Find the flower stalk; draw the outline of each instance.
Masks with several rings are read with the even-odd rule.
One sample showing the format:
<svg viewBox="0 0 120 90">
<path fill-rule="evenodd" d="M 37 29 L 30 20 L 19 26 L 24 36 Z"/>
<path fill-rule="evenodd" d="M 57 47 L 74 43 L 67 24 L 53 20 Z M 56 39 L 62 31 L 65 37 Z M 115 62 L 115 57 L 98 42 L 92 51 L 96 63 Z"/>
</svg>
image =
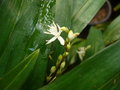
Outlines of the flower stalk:
<svg viewBox="0 0 120 90">
<path fill-rule="evenodd" d="M 66 42 L 65 40 L 65 46 L 64 44 L 65 52 L 61 55 L 59 55 L 57 61 L 56 62 L 56 66 L 53 66 L 52 65 L 51 70 L 49 76 L 47 78 L 47 83 L 51 82 L 51 81 L 55 80 L 56 77 L 62 74 L 65 70 L 66 63 L 66 59 L 69 54 L 70 48 L 71 48 L 70 43 L 71 42 Z M 53 68 L 54 67 L 54 71 Z M 55 67 L 56 67 L 56 68 L 55 69 Z"/>
<path fill-rule="evenodd" d="M 73 33 L 73 31 L 68 29 L 67 27 L 61 27 L 57 24 L 53 23 L 53 25 L 48 27 L 50 27 L 50 29 L 46 32 L 45 33 L 45 34 L 49 34 L 53 35 L 53 39 L 52 37 L 49 41 L 48 39 L 46 44 L 50 44 L 51 43 L 57 39 L 59 40 L 60 44 L 64 46 L 65 50 L 65 52 L 63 54 L 59 55 L 57 61 L 56 60 L 56 65 L 51 67 L 51 68 L 49 76 L 47 76 L 47 83 L 54 81 L 56 78 L 58 76 L 64 72 L 66 67 L 66 61 L 67 57 L 69 54 L 69 52 L 71 48 L 71 41 L 79 35 L 79 33 Z M 68 35 L 68 36 L 65 41 L 61 36 L 60 36 L 62 32 L 66 32 Z"/>
</svg>

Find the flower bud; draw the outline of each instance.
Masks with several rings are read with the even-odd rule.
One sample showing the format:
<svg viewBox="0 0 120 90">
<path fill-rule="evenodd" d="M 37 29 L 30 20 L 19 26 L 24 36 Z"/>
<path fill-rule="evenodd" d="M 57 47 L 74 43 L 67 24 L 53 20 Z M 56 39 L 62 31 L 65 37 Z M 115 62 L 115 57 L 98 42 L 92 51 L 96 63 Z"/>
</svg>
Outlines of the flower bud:
<svg viewBox="0 0 120 90">
<path fill-rule="evenodd" d="M 56 66 L 58 66 L 62 60 L 63 56 L 61 55 L 60 54 L 56 62 Z"/>
<path fill-rule="evenodd" d="M 60 66 L 60 69 L 63 69 L 65 66 L 66 62 L 64 61 L 63 61 Z"/>
<path fill-rule="evenodd" d="M 68 36 L 69 40 L 73 40 L 75 38 L 73 33 L 71 29 L 68 34 Z"/>
<path fill-rule="evenodd" d="M 61 55 L 59 55 L 58 60 L 56 62 L 56 67 L 59 65 L 62 60 L 63 56 Z"/>
<path fill-rule="evenodd" d="M 60 68 L 57 72 L 57 75 L 60 75 L 62 72 Z"/>
<path fill-rule="evenodd" d="M 47 80 L 48 83 L 52 77 L 48 76 L 47 76 L 46 80 Z"/>
<path fill-rule="evenodd" d="M 58 60 L 62 60 L 63 56 L 61 55 L 59 55 Z"/>
<path fill-rule="evenodd" d="M 66 27 L 61 27 L 61 30 L 66 32 L 67 34 L 69 31 L 70 30 Z"/>
<path fill-rule="evenodd" d="M 71 47 L 70 43 L 68 44 L 67 45 L 67 50 L 69 51 Z"/>
<path fill-rule="evenodd" d="M 52 66 L 50 72 L 53 73 L 56 71 L 56 67 L 54 66 Z"/>
<path fill-rule="evenodd" d="M 68 37 L 70 41 L 77 37 L 79 34 L 80 33 L 73 33 L 73 31 L 71 29 L 68 34 Z"/>
<path fill-rule="evenodd" d="M 64 52 L 63 56 L 68 56 L 69 52 Z"/>
</svg>

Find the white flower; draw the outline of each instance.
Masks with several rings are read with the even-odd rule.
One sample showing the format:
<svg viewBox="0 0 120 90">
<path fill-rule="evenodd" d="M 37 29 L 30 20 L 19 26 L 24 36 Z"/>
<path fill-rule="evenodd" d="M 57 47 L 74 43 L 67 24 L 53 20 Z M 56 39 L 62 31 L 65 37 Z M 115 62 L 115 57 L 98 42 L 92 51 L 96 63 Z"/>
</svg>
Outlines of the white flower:
<svg viewBox="0 0 120 90">
<path fill-rule="evenodd" d="M 81 60 L 82 61 L 84 56 L 85 56 L 86 51 L 85 48 L 86 47 L 80 47 L 77 52 L 79 56 L 79 57 Z"/>
<path fill-rule="evenodd" d="M 88 47 L 80 47 L 77 52 L 79 56 L 79 57 L 81 60 L 82 62 L 84 55 L 85 57 L 86 51 L 87 49 L 91 48 L 91 45 L 86 46 Z"/>
<path fill-rule="evenodd" d="M 48 42 L 45 44 L 50 44 L 51 43 L 57 39 L 58 39 L 61 45 L 64 45 L 65 43 L 64 39 L 60 36 L 62 31 L 59 25 L 58 25 L 54 23 L 52 23 L 54 24 L 48 27 L 51 29 L 47 30 L 49 32 L 43 32 L 46 34 L 50 34 L 54 36 L 55 37 L 53 37 L 49 40 L 45 40 Z"/>
</svg>

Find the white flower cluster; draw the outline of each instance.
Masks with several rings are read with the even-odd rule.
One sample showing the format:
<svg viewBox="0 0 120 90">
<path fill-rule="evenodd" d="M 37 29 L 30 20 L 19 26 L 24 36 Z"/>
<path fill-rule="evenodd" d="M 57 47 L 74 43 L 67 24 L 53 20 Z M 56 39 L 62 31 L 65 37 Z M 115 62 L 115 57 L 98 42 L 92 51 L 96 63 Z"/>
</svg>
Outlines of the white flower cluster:
<svg viewBox="0 0 120 90">
<path fill-rule="evenodd" d="M 50 27 L 49 25 L 49 30 L 48 28 L 47 32 L 43 32 L 46 34 L 50 34 L 54 36 L 49 40 L 45 40 L 48 42 L 45 44 L 49 44 L 58 39 L 61 45 L 65 45 L 65 39 L 64 41 L 63 37 L 61 37 L 62 30 L 63 31 L 64 31 L 68 33 L 68 38 L 70 41 L 77 37 L 79 34 L 80 33 L 73 33 L 73 31 L 68 29 L 69 28 L 63 27 L 61 27 L 57 24 L 53 23 Z"/>
</svg>

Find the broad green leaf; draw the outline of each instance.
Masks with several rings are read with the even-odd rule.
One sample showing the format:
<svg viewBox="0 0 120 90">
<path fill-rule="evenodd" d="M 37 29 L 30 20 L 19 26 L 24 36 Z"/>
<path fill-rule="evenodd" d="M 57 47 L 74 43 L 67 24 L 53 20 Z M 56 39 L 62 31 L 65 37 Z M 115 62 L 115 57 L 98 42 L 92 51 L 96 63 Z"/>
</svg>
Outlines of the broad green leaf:
<svg viewBox="0 0 120 90">
<path fill-rule="evenodd" d="M 45 82 L 46 78 L 47 69 L 48 61 L 49 61 L 48 58 L 48 53 L 49 55 L 51 45 L 46 45 L 46 40 L 50 39 L 50 37 L 49 36 L 44 34 L 44 32 L 46 29 L 47 27 L 48 29 L 47 24 L 51 23 L 52 18 L 53 18 L 51 10 L 52 6 L 53 8 L 54 3 L 53 1 L 55 0 L 50 0 L 44 1 L 44 0 L 39 3 L 41 3 L 40 7 L 41 5 L 40 10 L 40 14 L 38 20 L 38 21 L 35 27 L 35 31 L 31 37 L 28 42 L 28 46 L 27 47 L 31 50 L 33 50 L 37 48 L 40 48 L 41 52 L 38 58 L 34 68 L 31 74 L 28 78 L 28 79 L 24 85 L 23 85 L 22 89 L 25 90 L 29 89 L 31 90 L 35 90 L 43 86 Z"/>
<path fill-rule="evenodd" d="M 47 69 L 48 59 L 48 52 L 50 51 L 50 47 L 44 44 L 47 42 L 45 42 L 46 38 L 46 36 L 43 37 L 43 32 L 40 32 L 36 29 L 35 33 L 31 39 L 30 38 L 30 42 L 28 46 L 29 47 L 33 47 L 34 44 L 39 46 L 36 47 L 39 47 L 41 51 L 40 55 L 39 55 L 33 70 L 31 74 L 28 78 L 25 84 L 23 85 L 22 90 L 26 90 L 26 89 L 30 90 L 28 89 L 33 90 L 35 90 L 40 87 L 44 85 L 44 82 L 46 78 Z M 34 50 L 36 48 L 29 48 Z"/>
<path fill-rule="evenodd" d="M 14 67 L 16 68 L 14 68 L 8 72 L 5 76 L 0 79 L 0 89 L 2 90 L 6 89 L 4 90 L 17 90 L 21 88 L 21 86 L 24 82 L 30 73 L 34 66 L 36 61 L 39 54 L 39 49 L 33 52 L 33 53 L 28 56 L 23 60 L 16 66 Z"/>
<path fill-rule="evenodd" d="M 17 23 L 18 19 L 20 19 L 20 14 L 21 16 L 20 10 L 21 12 L 20 8 L 21 10 L 22 0 L 17 0 L 19 1 L 13 0 L 1 0 L 0 3 L 0 14 L 1 12 L 0 17 L 0 34 L 1 32 L 0 39 L 0 57 L 1 55 L 2 54 L 4 49 L 5 49 L 6 45 L 7 45 L 10 34 L 14 31 L 15 26 Z M 15 7 L 17 8 L 14 8 Z"/>
<path fill-rule="evenodd" d="M 78 6 L 77 7 L 79 7 L 78 11 L 74 12 L 76 13 L 72 15 L 72 29 L 76 32 L 81 32 L 85 27 L 92 19 L 101 7 L 102 7 L 106 0 L 98 0 L 100 1 L 92 0 L 88 0 L 82 1 L 84 0 L 81 1 L 82 4 L 82 2 L 83 1 L 83 2 L 84 3 L 82 5 L 78 4 L 77 3 Z M 79 2 L 80 4 L 80 1 L 81 0 L 78 0 Z M 75 8 L 76 9 L 76 5 L 74 6 Z M 74 3 L 74 0 L 73 1 Z"/>
<path fill-rule="evenodd" d="M 66 26 L 73 29 L 74 32 L 81 32 L 90 21 L 95 15 L 97 12 L 105 2 L 105 0 L 98 0 L 100 1 L 96 0 L 56 0 L 56 10 L 55 17 L 55 21 L 62 26 Z"/>
<path fill-rule="evenodd" d="M 70 28 L 71 22 L 71 11 L 70 13 L 72 5 L 71 4 L 72 0 L 56 0 L 56 6 L 55 11 L 56 9 L 55 14 L 55 20 L 58 24 L 62 26 L 65 25 L 65 26 Z"/>
<path fill-rule="evenodd" d="M 110 44 L 119 39 L 120 39 L 120 24 L 119 26 L 120 22 L 120 16 L 119 16 L 107 27 L 107 31 L 106 29 L 104 33 L 104 38 L 105 44 Z"/>
<path fill-rule="evenodd" d="M 39 13 L 39 5 L 38 7 L 39 0 L 28 0 L 30 1 L 24 0 L 4 0 L 0 8 L 0 13 L 3 13 L 1 14 L 0 15 L 0 32 L 2 32 L 0 36 L 1 41 L 0 39 L 1 46 L 0 47 L 2 50 L 0 52 L 2 52 L 0 59 L 0 76 L 2 76 L 11 69 L 17 64 L 25 57 L 27 42 L 34 31 L 34 28 L 38 19 L 37 20 L 38 16 L 37 16 Z M 2 41 L 3 39 L 3 43 Z M 6 48 L 3 48 L 4 47 Z"/>
<path fill-rule="evenodd" d="M 87 58 L 95 54 L 99 51 L 105 47 L 103 38 L 102 33 L 100 30 L 94 27 L 92 27 L 89 32 L 89 34 L 86 41 L 86 46 L 90 45 L 92 47 L 87 50 L 85 58 Z"/>
<path fill-rule="evenodd" d="M 111 78 L 117 75 L 120 71 L 120 64 L 119 66 L 120 60 L 120 54 L 119 56 L 120 50 L 119 52 L 120 46 L 120 41 L 119 41 L 114 44 L 106 48 L 95 55 L 82 63 L 82 64 L 73 69 L 69 72 L 60 77 L 55 81 L 50 84 L 49 84 L 39 90 L 64 90 L 62 89 L 69 90 L 74 90 L 72 89 L 79 90 L 94 90 L 99 89 L 110 80 L 111 80 Z"/>
<path fill-rule="evenodd" d="M 51 8 L 53 7 L 54 3 L 53 1 L 55 0 L 49 0 L 47 1 L 41 1 L 40 15 L 39 16 L 38 21 L 35 28 L 35 31 L 31 37 L 31 40 L 30 38 L 29 43 L 27 47 L 32 50 L 33 50 L 37 47 L 39 47 L 41 51 L 41 52 L 36 63 L 34 68 L 31 74 L 26 82 L 23 86 L 22 89 L 24 90 L 28 89 L 33 90 L 35 90 L 43 86 L 45 82 L 46 78 L 47 70 L 48 60 L 49 62 L 48 57 L 48 53 L 49 55 L 51 45 L 46 45 L 46 40 L 50 39 L 50 37 L 49 36 L 44 34 L 44 32 L 46 29 L 47 28 L 48 30 L 47 24 L 51 23 L 51 21 L 53 17 L 51 12 Z"/>
<path fill-rule="evenodd" d="M 119 90 L 120 88 L 120 72 L 116 75 L 110 80 L 99 89 L 101 90 Z"/>
<path fill-rule="evenodd" d="M 53 19 L 53 14 L 51 13 L 51 9 L 53 6 L 55 2 L 54 0 L 2 0 L 0 8 L 0 17 L 0 33 L 1 31 L 0 40 L 0 76 L 4 76 L 7 73 L 19 63 L 20 63 L 22 59 L 30 53 L 38 48 L 40 48 L 42 53 L 38 56 L 38 59 L 32 72 L 30 76 L 27 81 L 30 83 L 24 83 L 28 90 L 28 87 L 26 86 L 29 86 L 29 88 L 34 90 L 35 89 L 41 87 L 44 83 L 46 75 L 47 65 L 48 59 L 48 55 L 50 48 L 51 47 L 46 45 L 46 40 L 50 39 L 48 35 L 46 35 L 43 33 L 46 29 L 47 25 L 50 24 Z"/>
</svg>

